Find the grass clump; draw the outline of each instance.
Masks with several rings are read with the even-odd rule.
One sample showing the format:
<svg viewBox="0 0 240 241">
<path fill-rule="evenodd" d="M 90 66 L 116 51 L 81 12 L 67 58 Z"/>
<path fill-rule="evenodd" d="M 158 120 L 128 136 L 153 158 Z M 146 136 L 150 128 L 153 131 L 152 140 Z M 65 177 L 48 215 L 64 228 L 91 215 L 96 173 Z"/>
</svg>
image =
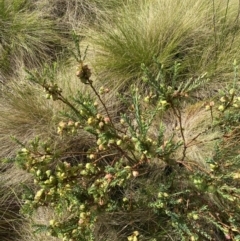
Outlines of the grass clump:
<svg viewBox="0 0 240 241">
<path fill-rule="evenodd" d="M 174 154 L 174 158 L 180 159 L 184 152 L 186 160 L 191 163 L 208 168 L 208 164 L 205 162 L 208 157 L 213 155 L 216 142 L 222 134 L 221 128 L 210 128 L 210 124 L 212 121 L 212 116 L 210 111 L 206 111 L 204 107 L 205 103 L 204 102 L 200 102 L 195 105 L 191 104 L 188 104 L 182 108 L 181 121 L 182 125 L 184 128 L 184 133 L 181 133 L 181 129 L 179 125 L 179 119 L 173 112 L 169 113 L 164 117 L 165 129 L 164 134 L 166 138 L 171 138 L 173 130 L 176 133 L 173 138 L 177 142 L 182 139 L 182 134 L 184 134 L 185 143 L 189 147 L 185 149 L 184 145 L 179 148 Z"/>
<path fill-rule="evenodd" d="M 85 35 L 86 28 L 89 28 L 90 26 L 94 26 L 102 19 L 104 19 L 108 16 L 114 11 L 125 4 L 128 0 L 119 1 L 113 0 L 104 1 L 102 0 L 59 0 L 54 1 L 54 0 L 48 1 L 36 1 L 36 7 L 42 11 L 46 12 L 54 19 L 60 24 L 63 24 L 70 29 L 74 29 L 76 31 L 81 31 L 82 34 Z"/>
<path fill-rule="evenodd" d="M 16 138 L 20 141 L 24 143 L 36 135 L 43 135 L 41 134 L 52 136 L 53 128 L 52 124 L 54 113 L 51 105 L 44 96 L 39 94 L 39 88 L 26 82 L 17 80 L 19 81 L 13 81 L 3 86 L 0 98 L 1 98 L 0 117 L 1 126 L 0 131 L 0 138 L 2 147 L 1 156 L 2 158 L 6 157 L 10 157 L 14 155 L 14 151 L 16 147 L 15 142 L 11 138 L 11 136 Z"/>
<path fill-rule="evenodd" d="M 13 241 L 17 240 L 20 236 L 21 231 L 21 223 L 23 222 L 23 218 L 18 214 L 19 212 L 20 206 L 18 202 L 18 200 L 12 192 L 11 188 L 8 188 L 4 187 L 1 183 L 1 189 L 0 210 L 0 215 L 1 219 L 0 224 L 0 234 L 1 240 L 6 241 Z"/>
<path fill-rule="evenodd" d="M 0 74 L 2 81 L 8 76 L 12 76 L 16 74 L 19 67 L 28 67 L 26 68 L 38 67 L 45 62 L 55 58 L 57 49 L 64 45 L 64 38 L 60 36 L 59 32 L 56 28 L 55 23 L 46 16 L 43 12 L 36 11 L 30 11 L 34 4 L 30 1 L 22 0 L 0 0 L 0 34 L 1 38 L 0 47 L 0 56 L 1 54 L 0 63 Z"/>
<path fill-rule="evenodd" d="M 223 78 L 224 75 L 231 72 L 232 68 L 229 64 L 233 62 L 234 58 L 238 58 L 238 49 L 237 45 L 239 36 L 238 20 L 238 1 L 232 1 L 224 4 L 220 1 L 202 2 L 204 1 L 163 1 L 140 1 L 138 5 L 130 3 L 121 9 L 114 20 L 101 23 L 100 28 L 91 33 L 93 47 L 96 53 L 96 68 L 100 73 L 104 73 L 103 78 L 112 80 L 115 85 L 120 85 L 128 82 L 128 80 L 139 78 L 139 68 L 142 63 L 151 68 L 151 71 L 157 71 L 154 67 L 155 59 L 162 64 L 168 69 L 174 66 L 174 62 L 181 62 L 181 76 L 199 76 L 203 71 L 207 71 L 210 76 L 217 76 L 218 80 Z"/>
</svg>

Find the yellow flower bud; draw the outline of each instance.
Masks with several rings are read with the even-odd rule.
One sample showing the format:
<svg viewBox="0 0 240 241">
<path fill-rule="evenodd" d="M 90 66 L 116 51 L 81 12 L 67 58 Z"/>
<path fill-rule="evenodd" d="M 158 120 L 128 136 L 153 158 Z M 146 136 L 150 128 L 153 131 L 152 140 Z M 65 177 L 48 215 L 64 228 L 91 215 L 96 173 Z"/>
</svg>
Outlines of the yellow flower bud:
<svg viewBox="0 0 240 241">
<path fill-rule="evenodd" d="M 210 105 L 206 105 L 205 108 L 205 110 L 210 110 Z"/>
<path fill-rule="evenodd" d="M 225 97 L 221 97 L 220 100 L 220 101 L 224 103 L 225 101 L 226 103 L 226 98 Z"/>
<path fill-rule="evenodd" d="M 218 108 L 219 111 L 224 111 L 224 109 L 225 109 L 223 105 L 220 105 Z"/>
<path fill-rule="evenodd" d="M 233 87 L 231 90 L 230 88 L 229 94 L 232 95 L 235 93 L 235 89 Z"/>
</svg>

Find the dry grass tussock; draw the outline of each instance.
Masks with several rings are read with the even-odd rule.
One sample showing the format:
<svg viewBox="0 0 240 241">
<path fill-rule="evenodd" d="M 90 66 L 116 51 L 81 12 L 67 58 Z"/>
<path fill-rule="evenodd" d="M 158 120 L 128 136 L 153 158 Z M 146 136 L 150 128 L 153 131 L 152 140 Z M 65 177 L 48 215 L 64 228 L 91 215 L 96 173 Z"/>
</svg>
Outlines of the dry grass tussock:
<svg viewBox="0 0 240 241">
<path fill-rule="evenodd" d="M 182 64 L 180 76 L 197 76 L 207 71 L 212 78 L 216 82 L 224 81 L 227 74 L 232 71 L 232 64 L 234 59 L 239 59 L 239 55 L 238 40 L 240 36 L 240 32 L 238 24 L 239 8 L 239 2 L 235 0 L 225 3 L 219 0 L 207 2 L 198 0 L 198 1 L 189 0 L 185 1 L 164 0 L 158 1 L 139 1 L 138 5 L 130 3 L 121 9 L 115 16 L 115 20 L 102 22 L 99 28 L 89 32 L 89 38 L 92 46 L 95 52 L 95 67 L 107 82 L 114 82 L 114 85 L 122 85 L 129 82 L 129 80 L 138 78 L 140 73 L 139 70 L 142 63 L 149 67 L 154 71 L 153 62 L 154 58 L 165 66 L 166 69 L 171 68 L 176 60 Z"/>
<path fill-rule="evenodd" d="M 49 16 L 50 16 L 59 22 L 60 26 L 62 24 L 66 25 L 70 29 L 77 30 L 79 31 L 94 25 L 98 23 L 101 19 L 105 19 L 107 16 L 112 15 L 112 11 L 129 1 L 130 0 L 117 1 L 119 0 L 110 0 L 106 1 L 102 0 L 54 0 L 46 1 L 38 0 L 34 3 L 36 8 L 43 12 L 47 12 Z M 85 35 L 84 32 L 83 30 L 83 35 Z"/>
<path fill-rule="evenodd" d="M 1 216 L 0 223 L 0 236 L 2 241 L 15 241 L 20 240 L 21 234 L 21 227 L 23 223 L 23 219 L 19 212 L 21 204 L 19 199 L 20 195 L 19 183 L 20 179 L 19 179 L 17 184 L 17 182 L 12 182 L 6 178 L 4 177 L 9 176 L 4 172 L 2 164 L 0 170 L 0 218 Z M 17 172 L 18 177 L 20 176 L 19 172 L 18 174 Z"/>
<path fill-rule="evenodd" d="M 205 109 L 204 104 L 200 102 L 194 105 L 188 104 L 181 110 L 181 122 L 183 131 L 181 133 L 180 126 L 179 117 L 178 117 L 172 113 L 167 113 L 163 119 L 165 131 L 164 134 L 167 141 L 174 134 L 173 140 L 177 143 L 185 140 L 186 150 L 183 143 L 174 154 L 173 158 L 181 162 L 184 158 L 184 163 L 188 163 L 189 166 L 203 168 L 207 170 L 209 169 L 208 165 L 206 162 L 206 160 L 214 155 L 214 148 L 216 144 L 219 140 L 222 135 L 221 131 L 217 128 L 212 128 L 211 123 L 213 124 L 212 116 L 211 111 Z M 215 113 L 212 114 L 215 115 Z"/>
<path fill-rule="evenodd" d="M 41 66 L 45 62 L 54 59 L 66 43 L 66 40 L 57 28 L 55 23 L 47 16 L 45 12 L 36 11 L 30 11 L 32 4 L 30 1 L 26 1 L 20 0 L 16 1 L 10 0 L 0 0 L 0 21 L 1 25 L 0 32 L 1 37 L 0 50 L 0 78 L 4 80 L 16 74 L 18 67 L 22 65 L 27 68 L 37 67 Z"/>
<path fill-rule="evenodd" d="M 40 232 L 34 233 L 35 229 L 32 224 L 37 223 L 37 224 L 48 225 L 49 220 L 53 219 L 54 218 L 54 214 L 52 210 L 48 208 L 39 208 L 37 212 L 32 216 L 32 219 L 25 223 L 22 228 L 23 230 L 21 234 L 21 241 L 47 241 L 45 240 L 52 241 L 61 241 L 62 239 L 54 237 L 49 235 L 45 232 Z"/>
<path fill-rule="evenodd" d="M 145 208 L 146 209 L 139 210 L 135 210 L 131 212 L 118 212 L 106 214 L 104 214 L 100 216 L 96 225 L 95 233 L 95 237 L 97 237 L 98 241 L 103 241 L 108 240 L 117 241 L 122 240 L 120 241 L 126 240 L 126 237 L 130 235 L 133 229 L 134 230 L 139 230 L 143 229 L 144 230 L 146 226 L 151 227 L 152 225 L 153 229 L 156 224 L 156 218 L 154 214 Z"/>
<path fill-rule="evenodd" d="M 11 136 L 16 137 L 21 142 L 25 143 L 32 139 L 37 135 L 48 137 L 53 136 L 53 117 L 55 113 L 51 102 L 47 101 L 41 94 L 41 90 L 36 86 L 27 82 L 21 81 L 13 81 L 3 86 L 0 97 L 1 101 L 0 108 L 0 140 L 2 147 L 0 157 L 11 157 L 16 154 L 16 150 L 20 146 L 12 140 L 11 141 Z"/>
</svg>

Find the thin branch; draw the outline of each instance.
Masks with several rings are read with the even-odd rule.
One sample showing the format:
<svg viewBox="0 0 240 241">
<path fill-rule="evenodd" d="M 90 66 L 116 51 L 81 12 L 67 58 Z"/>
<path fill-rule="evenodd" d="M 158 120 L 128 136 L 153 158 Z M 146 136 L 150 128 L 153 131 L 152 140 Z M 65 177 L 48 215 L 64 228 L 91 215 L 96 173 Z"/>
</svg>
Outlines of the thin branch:
<svg viewBox="0 0 240 241">
<path fill-rule="evenodd" d="M 179 124 L 180 128 L 180 132 L 183 142 L 183 155 L 182 160 L 183 162 L 186 156 L 186 154 L 187 146 L 186 141 L 184 133 L 184 129 L 182 123 L 181 111 L 173 105 L 174 104 L 170 102 L 170 104 L 172 108 L 174 113 L 178 119 Z"/>
<path fill-rule="evenodd" d="M 80 113 L 67 99 L 62 96 L 62 94 L 59 94 L 58 99 L 68 106 L 69 106 L 79 117 Z"/>
<path fill-rule="evenodd" d="M 105 111 L 109 119 L 111 124 L 114 128 L 115 129 L 116 129 L 112 121 L 112 119 L 105 104 L 102 100 L 102 99 L 97 91 L 93 85 L 91 80 L 89 80 L 89 84 L 92 89 L 93 90 L 95 94 L 98 98 L 104 108 Z"/>
</svg>

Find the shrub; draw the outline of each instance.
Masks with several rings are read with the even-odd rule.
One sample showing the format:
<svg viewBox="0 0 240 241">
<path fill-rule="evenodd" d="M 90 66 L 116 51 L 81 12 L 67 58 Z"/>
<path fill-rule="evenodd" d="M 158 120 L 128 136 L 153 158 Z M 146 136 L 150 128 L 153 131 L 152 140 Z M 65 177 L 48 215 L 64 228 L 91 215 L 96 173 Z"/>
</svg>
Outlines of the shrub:
<svg viewBox="0 0 240 241">
<path fill-rule="evenodd" d="M 238 240 L 240 232 L 239 227 L 239 196 L 238 180 L 239 158 L 236 141 L 229 145 L 225 138 L 237 138 L 239 90 L 235 82 L 225 90 L 207 102 L 196 110 L 202 116 L 205 111 L 210 113 L 210 118 L 206 119 L 208 123 L 193 129 L 192 137 L 188 134 L 190 126 L 186 124 L 184 113 L 185 104 L 196 106 L 198 101 L 192 94 L 207 81 L 205 74 L 197 78 L 174 83 L 170 86 L 162 65 L 158 63 L 158 73 L 154 75 L 149 68 L 143 66 L 144 74 L 143 79 L 150 88 L 144 93 L 135 85 L 131 86 L 130 91 L 118 96 L 123 106 L 118 112 L 111 113 L 103 98 L 111 91 L 108 87 L 95 88 L 88 65 L 83 62 L 84 58 L 80 55 L 77 59 L 79 63 L 77 76 L 82 84 L 88 86 L 91 92 L 79 92 L 71 99 L 65 97 L 57 84 L 50 79 L 41 77 L 38 73 L 30 73 L 30 79 L 40 84 L 54 101 L 60 101 L 68 107 L 65 111 L 68 120 L 60 121 L 57 130 L 60 139 L 68 135 L 74 135 L 80 131 L 92 137 L 92 144 L 77 153 L 67 153 L 57 149 L 50 142 L 36 138 L 27 145 L 23 145 L 16 158 L 16 162 L 24 169 L 32 174 L 37 189 L 27 189 L 23 211 L 30 214 L 42 207 L 47 207 L 54 210 L 55 215 L 47 225 L 38 225 L 38 231 L 43 230 L 54 236 L 67 240 L 178 240 Z M 200 143 L 209 148 L 208 134 L 216 130 L 217 134 L 213 135 L 213 149 L 208 157 L 188 154 Z M 171 135 L 165 135 L 166 117 L 172 112 L 176 120 L 176 125 L 172 130 Z M 157 131 L 155 121 L 160 124 Z"/>
</svg>

